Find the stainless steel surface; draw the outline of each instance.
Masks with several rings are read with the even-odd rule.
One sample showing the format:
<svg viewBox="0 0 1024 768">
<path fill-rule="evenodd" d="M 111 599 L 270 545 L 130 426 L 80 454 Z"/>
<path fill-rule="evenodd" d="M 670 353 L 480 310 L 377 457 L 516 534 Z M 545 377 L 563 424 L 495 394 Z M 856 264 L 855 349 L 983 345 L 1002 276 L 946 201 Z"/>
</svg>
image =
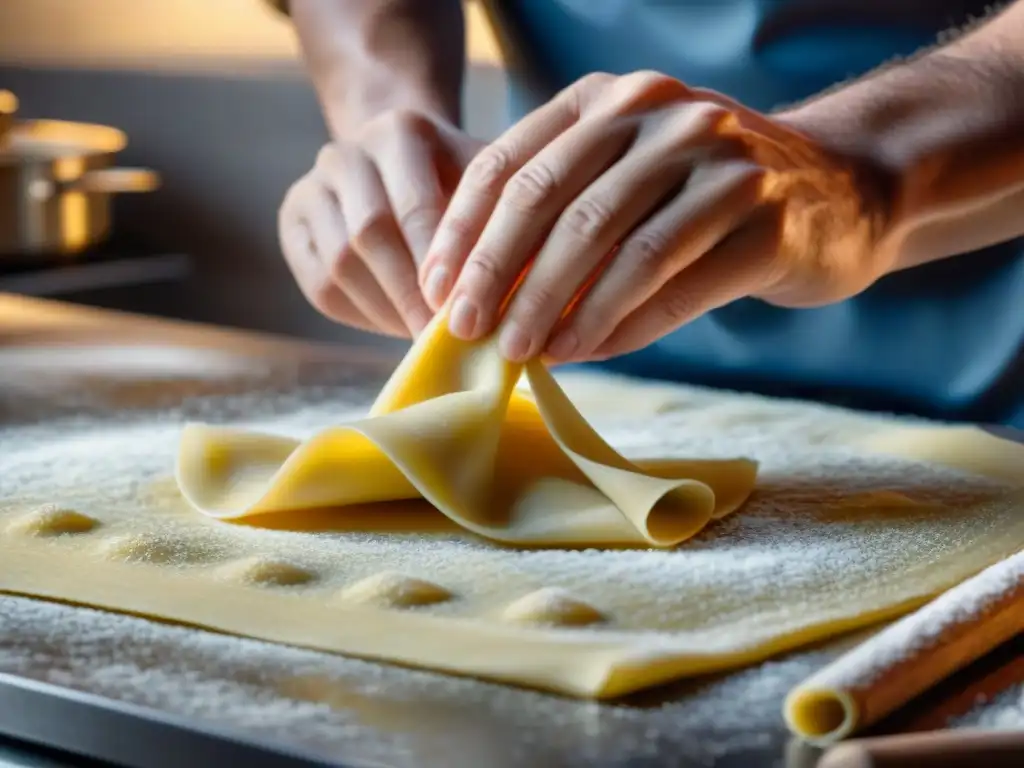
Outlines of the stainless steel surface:
<svg viewBox="0 0 1024 768">
<path fill-rule="evenodd" d="M 102 760 L 121 765 L 145 766 L 149 768 L 175 768 L 183 764 L 216 766 L 236 764 L 259 768 L 356 768 L 343 760 L 324 761 L 272 743 L 263 743 L 250 736 L 244 738 L 227 731 L 211 729 L 151 710 L 39 682 L 0 673 L 0 705 L 3 732 L 27 743 L 46 747 L 56 743 L 65 751 L 94 760 Z M 18 756 L 11 751 L 11 764 L 18 766 L 58 766 L 52 759 L 44 762 L 23 753 L 22 762 L 12 762 Z M 0 768 L 4 766 L 4 754 L 0 748 Z M 182 751 L 190 754 L 187 760 L 181 759 Z"/>
<path fill-rule="evenodd" d="M 0 737 L 0 768 L 106 768 L 103 764 L 92 761 L 87 762 L 84 758 L 50 749 L 40 748 L 35 745 Z"/>
<path fill-rule="evenodd" d="M 128 144 L 124 132 L 110 126 L 50 120 L 14 121 L 0 147 L 0 260 L 24 261 L 39 255 L 65 255 L 78 254 L 106 240 L 111 232 L 111 200 L 113 194 L 150 192 L 159 186 L 159 175 L 147 168 L 115 168 L 116 156 Z"/>
</svg>

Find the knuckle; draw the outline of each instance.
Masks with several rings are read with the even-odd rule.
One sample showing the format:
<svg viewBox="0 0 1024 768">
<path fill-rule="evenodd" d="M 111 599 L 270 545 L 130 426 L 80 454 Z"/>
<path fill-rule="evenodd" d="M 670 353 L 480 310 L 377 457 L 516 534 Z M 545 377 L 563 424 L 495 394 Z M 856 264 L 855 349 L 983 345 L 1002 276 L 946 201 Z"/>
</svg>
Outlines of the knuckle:
<svg viewBox="0 0 1024 768">
<path fill-rule="evenodd" d="M 716 129 L 731 115 L 730 111 L 721 105 L 705 101 L 692 103 L 688 111 L 690 121 L 699 129 L 711 130 Z"/>
<path fill-rule="evenodd" d="M 717 104 L 713 101 L 694 101 L 690 106 L 690 112 L 692 119 L 699 123 L 705 123 L 712 125 L 719 123 L 731 114 L 722 104 Z"/>
<path fill-rule="evenodd" d="M 677 83 L 678 81 L 662 73 L 652 70 L 639 70 L 624 77 L 630 80 L 632 85 L 643 88 L 662 87 L 668 84 Z"/>
<path fill-rule="evenodd" d="M 492 145 L 478 154 L 469 164 L 464 174 L 464 179 L 471 187 L 490 195 L 496 195 L 500 193 L 509 174 L 509 170 L 512 166 L 512 161 L 507 150 L 501 147 Z"/>
<path fill-rule="evenodd" d="M 472 220 L 459 215 L 449 215 L 444 217 L 440 227 L 443 231 L 443 235 L 446 242 L 452 242 L 462 244 L 471 244 L 473 239 L 477 232 Z M 441 251 L 442 256 L 451 252 L 451 250 Z"/>
<path fill-rule="evenodd" d="M 577 81 L 572 90 L 586 98 L 594 95 L 599 94 L 615 83 L 620 77 L 606 72 L 594 72 L 586 75 Z"/>
<path fill-rule="evenodd" d="M 622 257 L 626 259 L 634 271 L 647 280 L 653 279 L 660 273 L 664 262 L 669 251 L 669 244 L 666 237 L 660 233 L 652 231 L 638 234 L 629 240 L 623 247 Z"/>
<path fill-rule="evenodd" d="M 581 87 L 586 88 L 604 87 L 618 79 L 618 76 L 612 74 L 607 72 L 599 71 L 586 74 L 579 82 Z"/>
<path fill-rule="evenodd" d="M 660 312 L 667 324 L 677 326 L 689 320 L 697 314 L 698 302 L 685 290 L 676 290 L 668 293 L 661 301 Z"/>
<path fill-rule="evenodd" d="M 543 324 L 553 315 L 557 317 L 563 307 L 563 303 L 551 285 L 533 285 L 522 291 L 515 297 L 515 312 L 517 320 L 527 327 Z"/>
<path fill-rule="evenodd" d="M 640 111 L 650 110 L 652 105 L 678 97 L 678 89 L 682 84 L 665 75 L 643 71 L 622 76 L 609 88 L 607 98 L 603 101 L 604 109 L 616 115 L 627 115 Z"/>
<path fill-rule="evenodd" d="M 672 99 L 676 99 L 689 94 L 689 89 L 680 81 L 667 75 L 652 70 L 641 70 L 621 77 L 615 87 L 621 101 L 627 106 L 648 105 L 653 101 L 664 101 Z"/>
<path fill-rule="evenodd" d="M 556 176 L 549 167 L 539 163 L 531 163 L 520 170 L 509 180 L 502 195 L 503 201 L 512 208 L 525 213 L 532 213 L 537 211 L 554 191 L 557 186 L 557 180 Z"/>
<path fill-rule="evenodd" d="M 721 138 L 723 126 L 731 114 L 726 108 L 714 103 L 700 101 L 687 103 L 682 109 L 674 110 L 654 129 L 654 133 L 667 145 L 666 149 L 671 152 L 680 151 L 689 151 L 711 142 L 716 142 Z"/>
<path fill-rule="evenodd" d="M 490 294 L 504 283 L 506 275 L 499 261 L 490 253 L 486 251 L 476 251 L 469 260 L 464 267 L 464 272 L 467 273 L 468 281 L 480 292 Z"/>
<path fill-rule="evenodd" d="M 461 240 L 472 237 L 476 233 L 476 228 L 473 220 L 461 215 L 453 215 L 445 218 L 444 226 L 447 233 L 453 235 Z"/>
<path fill-rule="evenodd" d="M 614 86 L 619 77 L 605 72 L 594 72 L 585 75 L 561 91 L 557 98 L 565 105 L 571 113 L 578 116 L 582 114 L 593 104 L 600 101 L 609 88 Z"/>
<path fill-rule="evenodd" d="M 702 103 L 715 105 L 730 113 L 734 110 L 735 103 L 720 93 L 705 87 L 689 88 L 689 95 L 691 100 L 696 103 Z"/>
<path fill-rule="evenodd" d="M 337 163 L 340 156 L 340 152 L 336 144 L 332 142 L 326 144 L 318 151 L 314 166 L 317 169 L 326 170 L 334 167 Z"/>
<path fill-rule="evenodd" d="M 585 240 L 592 240 L 599 239 L 609 228 L 613 222 L 614 214 L 607 204 L 595 198 L 588 197 L 580 199 L 573 203 L 565 213 L 560 223 L 563 230 L 575 238 Z"/>
<path fill-rule="evenodd" d="M 439 200 L 428 196 L 412 196 L 397 203 L 395 207 L 395 218 L 397 223 L 403 230 L 410 228 L 432 227 L 436 225 L 442 214 L 442 206 Z"/>
</svg>

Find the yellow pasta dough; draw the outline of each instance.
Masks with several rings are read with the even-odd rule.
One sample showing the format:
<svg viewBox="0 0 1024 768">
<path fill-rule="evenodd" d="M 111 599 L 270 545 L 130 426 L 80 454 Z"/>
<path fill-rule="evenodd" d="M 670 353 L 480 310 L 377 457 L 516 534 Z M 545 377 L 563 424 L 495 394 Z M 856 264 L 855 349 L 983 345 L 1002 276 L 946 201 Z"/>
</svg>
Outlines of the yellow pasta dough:
<svg viewBox="0 0 1024 768">
<path fill-rule="evenodd" d="M 739 507 L 753 488 L 757 465 L 750 460 L 628 460 L 611 448 L 577 411 L 548 371 L 537 361 L 524 366 L 532 396 L 515 388 L 523 367 L 505 362 L 498 353 L 493 340 L 467 344 L 448 334 L 443 315 L 438 315 L 383 389 L 366 420 L 326 429 L 305 442 L 275 436 L 201 425 L 186 426 L 180 448 L 176 477 L 183 496 L 201 512 L 224 520 L 271 514 L 300 514 L 311 509 L 423 498 L 468 531 L 509 544 L 539 546 L 678 545 Z"/>
<path fill-rule="evenodd" d="M 324 430 L 336 404 L 315 411 L 317 429 L 305 440 L 273 435 L 276 418 L 263 434 L 196 424 L 179 433 L 180 420 L 160 416 L 2 428 L 19 450 L 0 454 L 0 591 L 59 600 L 281 643 L 604 699 L 685 677 L 755 662 L 801 645 L 905 613 L 1022 547 L 1024 518 L 1007 486 L 1011 468 L 1024 466 L 1024 449 L 974 429 L 898 423 L 835 410 L 593 376 L 575 388 L 570 375 L 559 384 L 539 365 L 526 366 L 530 393 L 515 390 L 519 369 L 501 362 L 492 343 L 462 344 L 434 325 L 399 367 L 366 419 Z M 758 493 L 751 494 L 756 465 L 747 460 L 629 460 L 600 439 L 581 414 L 619 412 L 657 434 L 642 445 L 675 456 L 702 452 L 668 445 L 673 424 L 690 436 L 720 434 L 743 455 L 765 456 Z M 534 552 L 449 534 L 461 528 L 507 544 L 563 546 Z M 411 509 L 418 525 L 388 533 L 388 517 Z M 450 523 L 441 536 L 430 536 L 431 518 Z M 161 483 L 175 459 L 179 484 Z M 339 524 L 305 527 L 310 518 Z M 963 473 L 934 470 L 941 463 Z"/>
</svg>

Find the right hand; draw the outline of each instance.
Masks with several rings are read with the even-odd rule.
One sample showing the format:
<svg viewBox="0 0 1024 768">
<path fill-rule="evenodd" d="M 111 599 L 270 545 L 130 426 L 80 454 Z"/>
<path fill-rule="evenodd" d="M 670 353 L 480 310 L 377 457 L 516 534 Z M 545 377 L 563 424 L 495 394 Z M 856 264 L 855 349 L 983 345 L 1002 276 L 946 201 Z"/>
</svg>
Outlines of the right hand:
<svg viewBox="0 0 1024 768">
<path fill-rule="evenodd" d="M 423 296 L 416 276 L 444 211 L 464 169 L 483 144 L 437 117 L 404 111 L 390 111 L 368 122 L 350 137 L 323 146 L 313 168 L 288 190 L 279 212 L 279 239 L 286 260 L 304 295 L 326 317 L 363 330 L 399 337 L 416 337 L 434 315 Z"/>
</svg>

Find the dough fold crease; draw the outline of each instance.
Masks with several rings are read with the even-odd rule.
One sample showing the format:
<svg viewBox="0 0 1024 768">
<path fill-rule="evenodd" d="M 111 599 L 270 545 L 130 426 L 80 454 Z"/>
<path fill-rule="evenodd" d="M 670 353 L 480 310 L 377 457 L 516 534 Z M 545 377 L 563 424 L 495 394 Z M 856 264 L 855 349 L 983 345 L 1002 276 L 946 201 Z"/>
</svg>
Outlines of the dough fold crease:
<svg viewBox="0 0 1024 768">
<path fill-rule="evenodd" d="M 423 500 L 469 532 L 510 545 L 578 547 L 603 546 L 673 547 L 695 536 L 710 522 L 737 510 L 753 490 L 758 465 L 750 460 L 627 459 L 611 447 L 582 416 L 547 369 L 538 360 L 519 366 L 501 358 L 494 339 L 466 343 L 448 334 L 445 315 L 440 313 L 417 341 L 382 390 L 365 419 L 326 428 L 305 441 L 220 426 L 188 424 L 182 432 L 175 474 L 181 494 L 194 508 L 211 517 L 233 521 L 265 515 L 300 515 L 312 509 L 350 508 L 364 515 L 367 503 Z M 528 392 L 515 386 L 525 374 Z"/>
</svg>

